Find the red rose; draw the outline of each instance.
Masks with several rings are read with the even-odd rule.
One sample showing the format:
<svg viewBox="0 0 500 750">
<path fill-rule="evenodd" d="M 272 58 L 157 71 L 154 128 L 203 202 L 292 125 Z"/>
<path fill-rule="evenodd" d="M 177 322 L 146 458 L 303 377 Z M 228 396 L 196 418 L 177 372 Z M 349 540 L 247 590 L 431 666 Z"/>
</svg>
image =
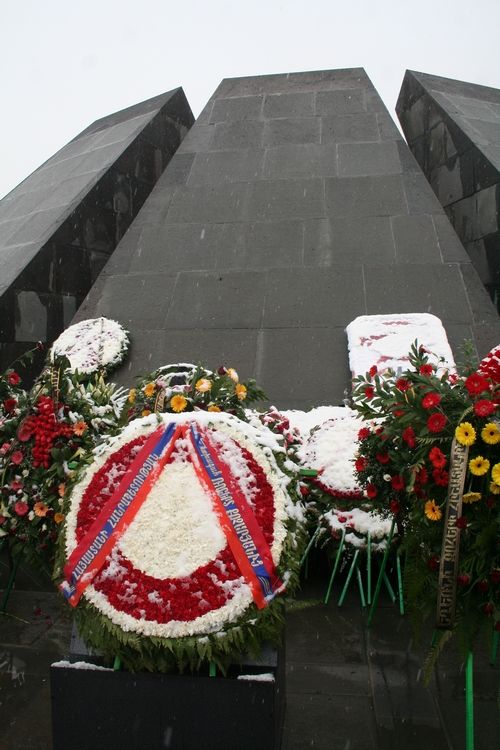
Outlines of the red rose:
<svg viewBox="0 0 500 750">
<path fill-rule="evenodd" d="M 429 458 L 431 462 L 435 468 L 445 468 L 447 460 L 445 454 L 437 447 L 433 447 L 429 453 Z"/>
<path fill-rule="evenodd" d="M 492 602 L 489 602 L 484 604 L 482 608 L 484 613 L 488 616 L 491 616 L 494 612 L 494 606 Z"/>
<path fill-rule="evenodd" d="M 465 386 L 470 395 L 477 395 L 484 392 L 489 390 L 489 383 L 487 379 L 478 373 L 474 373 L 465 379 Z"/>
<path fill-rule="evenodd" d="M 437 571 L 439 568 L 440 562 L 438 557 L 434 556 L 430 558 L 429 558 L 427 562 L 427 566 L 429 570 L 433 571 Z"/>
<path fill-rule="evenodd" d="M 478 401 L 474 404 L 474 412 L 476 416 L 483 417 L 487 417 L 494 413 L 496 407 L 494 403 L 487 399 L 483 399 Z"/>
<path fill-rule="evenodd" d="M 11 462 L 15 465 L 17 465 L 21 464 L 24 458 L 24 454 L 19 449 L 12 454 L 10 458 Z"/>
<path fill-rule="evenodd" d="M 300 488 L 300 492 L 303 497 L 305 497 L 309 495 L 310 493 L 310 489 L 305 485 L 301 485 Z"/>
<path fill-rule="evenodd" d="M 455 526 L 460 529 L 466 529 L 468 524 L 466 518 L 462 516 L 456 519 Z"/>
<path fill-rule="evenodd" d="M 373 484 L 371 483 L 367 485 L 366 490 L 367 497 L 371 499 L 375 498 L 377 495 L 377 487 Z"/>
<path fill-rule="evenodd" d="M 399 409 L 395 409 L 393 413 L 396 418 L 398 418 L 404 415 L 404 410 Z"/>
<path fill-rule="evenodd" d="M 395 387 L 399 390 L 403 392 L 407 391 L 411 386 L 410 382 L 405 378 L 400 378 L 395 382 Z"/>
<path fill-rule="evenodd" d="M 29 507 L 27 503 L 23 501 L 19 501 L 15 503 L 14 508 L 18 516 L 24 516 L 28 513 L 29 509 Z"/>
<path fill-rule="evenodd" d="M 377 374 L 378 370 L 377 366 L 375 365 L 374 365 L 370 368 L 369 372 L 369 376 L 372 377 L 373 377 Z"/>
<path fill-rule="evenodd" d="M 431 409 L 436 407 L 440 403 L 441 399 L 441 395 L 434 392 L 430 392 L 424 396 L 422 400 L 422 404 L 423 408 L 427 409 Z"/>
<path fill-rule="evenodd" d="M 377 453 L 376 455 L 376 459 L 380 464 L 384 465 L 389 463 L 390 459 L 389 455 L 386 453 Z"/>
<path fill-rule="evenodd" d="M 430 415 L 427 421 L 427 427 L 430 433 L 437 433 L 442 431 L 445 427 L 447 423 L 447 418 L 442 414 L 438 412 Z"/>
<path fill-rule="evenodd" d="M 366 439 L 371 436 L 370 435 L 371 433 L 369 429 L 365 427 L 364 427 L 359 430 L 358 435 L 358 440 L 362 441 Z"/>
<path fill-rule="evenodd" d="M 21 379 L 19 375 L 14 371 L 11 371 L 7 376 L 7 380 L 10 385 L 15 386 L 19 383 Z"/>
<path fill-rule="evenodd" d="M 3 404 L 5 411 L 8 413 L 13 412 L 17 405 L 17 400 L 14 398 L 9 398 L 4 401 Z"/>
<path fill-rule="evenodd" d="M 398 475 L 396 475 L 391 478 L 391 485 L 394 490 L 399 491 L 403 490 L 405 485 L 402 476 Z"/>
<path fill-rule="evenodd" d="M 426 376 L 430 376 L 432 375 L 434 371 L 434 367 L 432 365 L 428 364 L 424 364 L 419 367 L 419 373 L 422 375 Z"/>
<path fill-rule="evenodd" d="M 400 512 L 400 505 L 398 501 L 396 500 L 391 500 L 390 505 L 390 509 L 393 514 L 396 515 Z"/>
<path fill-rule="evenodd" d="M 500 584 L 500 569 L 495 569 L 491 571 L 490 575 L 490 579 L 494 585 L 499 584 Z"/>
<path fill-rule="evenodd" d="M 482 579 L 477 583 L 477 587 L 480 592 L 482 593 L 486 593 L 489 589 L 489 583 L 487 579 Z"/>
<path fill-rule="evenodd" d="M 13 480 L 10 484 L 10 488 L 15 491 L 21 490 L 23 487 L 23 483 L 17 480 Z"/>
<path fill-rule="evenodd" d="M 364 389 L 365 398 L 368 400 L 372 399 L 374 395 L 374 390 L 373 386 L 366 386 Z"/>
<path fill-rule="evenodd" d="M 365 470 L 367 468 L 368 464 L 368 460 L 363 456 L 359 456 L 355 461 L 355 467 L 356 471 L 360 472 Z"/>
<path fill-rule="evenodd" d="M 470 577 L 468 574 L 464 573 L 463 574 L 459 574 L 457 577 L 457 582 L 459 586 L 465 587 L 469 585 L 470 581 Z"/>
<path fill-rule="evenodd" d="M 414 448 L 416 444 L 415 433 L 411 426 L 405 429 L 402 433 L 402 437 L 403 441 L 407 444 L 409 448 Z"/>
</svg>

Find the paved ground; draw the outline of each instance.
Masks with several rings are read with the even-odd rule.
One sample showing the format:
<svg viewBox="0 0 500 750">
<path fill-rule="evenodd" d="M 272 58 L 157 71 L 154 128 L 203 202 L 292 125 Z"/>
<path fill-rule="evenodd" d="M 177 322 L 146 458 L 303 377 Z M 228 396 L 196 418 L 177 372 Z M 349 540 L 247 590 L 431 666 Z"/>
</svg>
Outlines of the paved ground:
<svg viewBox="0 0 500 750">
<path fill-rule="evenodd" d="M 333 598 L 327 606 L 319 603 L 326 587 L 325 574 L 313 569 L 301 592 L 301 604 L 290 611 L 287 618 L 287 708 L 282 750 L 300 750 L 311 747 L 317 750 L 422 750 L 464 750 L 464 677 L 459 656 L 451 649 L 445 654 L 429 690 L 423 687 L 419 677 L 422 660 L 428 641 L 418 650 L 413 647 L 409 624 L 387 600 L 383 601 L 370 631 L 366 630 L 366 613 L 362 611 L 354 588 L 340 609 Z M 0 617 L 0 750 L 51 750 L 51 718 L 49 676 L 49 663 L 68 656 L 70 622 L 47 582 L 22 573 L 9 602 L 8 615 Z M 475 694 L 476 750 L 495 750 L 500 732 L 500 713 L 496 700 L 499 688 L 500 666 L 490 667 L 485 652 L 475 656 Z"/>
</svg>

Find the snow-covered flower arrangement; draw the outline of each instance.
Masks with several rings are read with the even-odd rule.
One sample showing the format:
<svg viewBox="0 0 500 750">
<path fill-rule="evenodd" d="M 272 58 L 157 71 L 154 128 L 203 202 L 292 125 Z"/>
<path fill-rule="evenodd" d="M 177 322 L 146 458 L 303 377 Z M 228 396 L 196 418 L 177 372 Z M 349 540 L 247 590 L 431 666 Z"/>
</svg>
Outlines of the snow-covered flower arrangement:
<svg viewBox="0 0 500 750">
<path fill-rule="evenodd" d="M 234 491 L 240 494 L 262 533 L 283 588 L 289 591 L 295 585 L 305 512 L 295 490 L 296 479 L 281 469 L 284 451 L 276 437 L 264 426 L 259 428 L 224 412 L 192 411 L 179 414 L 153 414 L 131 421 L 97 456 L 65 504 L 66 520 L 64 558 L 68 561 L 116 491 L 146 441 L 160 427 L 172 424 L 185 430 L 176 440 L 171 453 L 136 515 L 115 544 L 74 610 L 81 634 L 93 648 L 109 654 L 119 654 L 127 668 L 165 670 L 173 667 L 195 667 L 209 659 L 223 664 L 227 657 L 256 646 L 264 638 L 276 637 L 283 611 L 279 600 L 271 597 L 264 608 L 257 608 L 251 587 L 225 533 L 225 523 L 209 490 L 202 480 L 188 435 L 192 425 L 207 435 L 219 460 L 224 464 Z"/>
<path fill-rule="evenodd" d="M 65 357 L 69 362 L 71 371 L 87 374 L 98 372 L 109 371 L 119 365 L 125 357 L 129 347 L 129 335 L 122 325 L 117 322 L 104 317 L 100 317 L 79 322 L 67 328 L 54 342 L 49 352 L 49 362 L 53 363 L 60 357 Z"/>
</svg>

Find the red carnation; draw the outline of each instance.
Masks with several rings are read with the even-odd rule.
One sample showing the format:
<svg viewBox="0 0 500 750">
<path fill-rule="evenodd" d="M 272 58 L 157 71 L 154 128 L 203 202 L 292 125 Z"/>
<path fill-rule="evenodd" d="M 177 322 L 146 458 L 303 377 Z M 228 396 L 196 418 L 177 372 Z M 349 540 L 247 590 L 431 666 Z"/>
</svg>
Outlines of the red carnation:
<svg viewBox="0 0 500 750">
<path fill-rule="evenodd" d="M 399 491 L 403 490 L 404 488 L 404 481 L 401 475 L 396 475 L 391 478 L 391 485 L 394 490 Z"/>
<path fill-rule="evenodd" d="M 441 395 L 435 392 L 430 392 L 423 397 L 422 401 L 422 405 L 424 409 L 430 409 L 434 408 L 440 404 L 441 400 Z"/>
<path fill-rule="evenodd" d="M 11 455 L 10 459 L 13 464 L 17 465 L 21 464 L 24 458 L 22 451 L 18 450 Z"/>
<path fill-rule="evenodd" d="M 433 447 L 429 453 L 429 458 L 434 467 L 440 469 L 445 468 L 447 460 L 445 454 L 437 447 Z"/>
<path fill-rule="evenodd" d="M 13 412 L 17 405 L 17 400 L 14 398 L 7 398 L 3 403 L 4 408 L 7 413 Z"/>
<path fill-rule="evenodd" d="M 374 365 L 370 368 L 369 372 L 369 376 L 372 377 L 373 377 L 377 374 L 378 370 L 377 366 L 375 365 Z"/>
<path fill-rule="evenodd" d="M 467 573 L 462 573 L 457 576 L 457 582 L 460 586 L 464 587 L 470 584 L 470 577 Z"/>
<path fill-rule="evenodd" d="M 433 366 L 430 364 L 424 364 L 419 367 L 419 373 L 422 375 L 426 376 L 430 376 L 433 374 L 434 370 Z"/>
<path fill-rule="evenodd" d="M 355 467 L 356 471 L 360 472 L 365 470 L 366 469 L 368 465 L 368 461 L 366 457 L 362 456 L 359 456 L 355 461 Z"/>
<path fill-rule="evenodd" d="M 465 380 L 465 386 L 468 391 L 470 395 L 477 395 L 484 392 L 489 390 L 489 383 L 487 379 L 478 373 L 474 373 Z"/>
<path fill-rule="evenodd" d="M 405 429 L 402 433 L 402 437 L 403 441 L 407 444 L 409 448 L 414 448 L 416 444 L 415 433 L 411 426 Z"/>
<path fill-rule="evenodd" d="M 364 389 L 365 398 L 368 400 L 370 400 L 374 395 L 374 390 L 373 386 L 366 386 Z"/>
<path fill-rule="evenodd" d="M 476 416 L 483 417 L 487 417 L 494 413 L 495 409 L 495 404 L 491 401 L 487 399 L 483 399 L 478 401 L 474 405 L 474 412 Z"/>
<path fill-rule="evenodd" d="M 364 427 L 359 430 L 358 435 L 358 440 L 362 441 L 366 439 L 371 436 L 370 435 L 371 433 L 369 429 L 365 427 Z"/>
<path fill-rule="evenodd" d="M 389 463 L 390 459 L 389 455 L 386 453 L 377 453 L 376 455 L 376 459 L 379 463 L 384 465 Z"/>
<path fill-rule="evenodd" d="M 378 493 L 377 494 L 377 489 L 375 485 L 371 483 L 367 485 L 366 490 L 366 494 L 368 498 L 372 499 L 376 497 Z"/>
<path fill-rule="evenodd" d="M 21 378 L 14 370 L 7 375 L 7 380 L 10 385 L 15 386 L 20 383 Z"/>
<path fill-rule="evenodd" d="M 442 431 L 445 427 L 447 423 L 447 418 L 442 414 L 438 412 L 430 415 L 427 421 L 427 427 L 430 433 L 437 433 Z"/>
<path fill-rule="evenodd" d="M 15 503 L 14 508 L 18 516 L 23 516 L 27 514 L 29 510 L 29 507 L 27 503 L 23 501 L 19 501 Z"/>
<path fill-rule="evenodd" d="M 403 392 L 407 391 L 410 387 L 411 385 L 409 381 L 405 378 L 400 378 L 396 381 L 395 385 L 397 389 Z"/>
<path fill-rule="evenodd" d="M 390 509 L 393 514 L 396 515 L 400 512 L 400 503 L 396 500 L 391 500 L 390 505 Z"/>
</svg>

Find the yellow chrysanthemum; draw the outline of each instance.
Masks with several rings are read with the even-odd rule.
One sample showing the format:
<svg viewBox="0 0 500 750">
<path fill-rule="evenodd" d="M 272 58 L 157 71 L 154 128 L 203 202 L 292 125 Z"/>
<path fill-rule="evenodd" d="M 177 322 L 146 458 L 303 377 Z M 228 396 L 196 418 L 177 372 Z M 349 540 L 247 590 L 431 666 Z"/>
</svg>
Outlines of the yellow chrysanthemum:
<svg viewBox="0 0 500 750">
<path fill-rule="evenodd" d="M 135 388 L 131 388 L 128 395 L 128 402 L 132 404 L 135 402 L 137 392 Z"/>
<path fill-rule="evenodd" d="M 143 391 L 146 397 L 151 397 L 153 394 L 156 388 L 155 383 L 151 382 L 149 382 L 143 389 Z"/>
<path fill-rule="evenodd" d="M 151 414 L 151 410 L 147 409 L 143 409 L 145 410 L 142 410 L 141 415 L 142 417 L 149 416 Z"/>
<path fill-rule="evenodd" d="M 195 387 L 196 391 L 200 392 L 201 393 L 205 393 L 209 391 L 212 387 L 212 381 L 206 378 L 201 378 L 196 382 Z"/>
<path fill-rule="evenodd" d="M 442 517 L 442 511 L 433 499 L 426 501 L 424 508 L 425 515 L 429 520 L 434 521 L 439 521 Z"/>
<path fill-rule="evenodd" d="M 245 399 L 247 395 L 247 389 L 245 385 L 241 384 L 237 384 L 235 387 L 235 391 L 237 398 L 241 401 Z"/>
<path fill-rule="evenodd" d="M 219 412 L 221 411 L 220 407 L 214 404 L 210 404 L 207 410 L 210 412 Z"/>
<path fill-rule="evenodd" d="M 482 440 L 486 443 L 490 445 L 494 445 L 500 442 L 500 431 L 497 426 L 494 422 L 490 422 L 485 425 L 482 430 L 481 433 Z"/>
<path fill-rule="evenodd" d="M 500 486 L 496 484 L 493 482 L 491 482 L 489 488 L 490 492 L 495 495 L 499 495 L 500 493 Z"/>
<path fill-rule="evenodd" d="M 469 492 L 464 494 L 462 498 L 462 502 L 466 504 L 471 504 L 477 502 L 481 499 L 481 493 L 475 492 Z"/>
<path fill-rule="evenodd" d="M 492 479 L 495 484 L 500 486 L 500 463 L 498 463 L 494 465 L 492 469 L 491 474 Z"/>
<path fill-rule="evenodd" d="M 488 459 L 486 459 L 481 456 L 478 456 L 473 459 L 469 461 L 469 469 L 472 474 L 476 476 L 481 476 L 487 473 L 490 467 L 490 463 Z"/>
<path fill-rule="evenodd" d="M 468 446 L 472 445 L 475 441 L 476 437 L 476 433 L 474 427 L 468 422 L 462 422 L 455 430 L 455 436 L 458 442 L 463 445 Z"/>
<path fill-rule="evenodd" d="M 184 396 L 178 394 L 173 396 L 170 400 L 170 406 L 174 412 L 179 413 L 185 410 L 188 402 Z"/>
<path fill-rule="evenodd" d="M 233 368 L 228 368 L 225 373 L 236 383 L 240 382 L 239 381 L 239 377 L 237 371 Z"/>
</svg>

